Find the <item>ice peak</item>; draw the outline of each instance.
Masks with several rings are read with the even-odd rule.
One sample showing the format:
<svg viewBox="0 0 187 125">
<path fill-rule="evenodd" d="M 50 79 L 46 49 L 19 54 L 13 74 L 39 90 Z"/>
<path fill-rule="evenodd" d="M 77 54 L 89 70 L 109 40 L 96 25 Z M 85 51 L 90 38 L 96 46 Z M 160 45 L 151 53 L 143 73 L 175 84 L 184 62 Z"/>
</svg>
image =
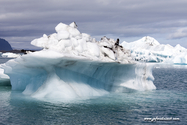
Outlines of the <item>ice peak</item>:
<svg viewBox="0 0 187 125">
<path fill-rule="evenodd" d="M 78 28 L 77 24 L 74 22 L 72 22 L 69 26 L 73 27 L 74 28 Z"/>
<path fill-rule="evenodd" d="M 63 23 L 59 23 L 55 28 L 55 29 L 57 33 L 61 31 L 62 30 L 66 30 L 68 26 L 69 25 L 67 25 Z"/>
<path fill-rule="evenodd" d="M 183 47 L 179 44 L 178 43 L 175 47 L 175 49 L 184 50 L 186 48 Z"/>
<path fill-rule="evenodd" d="M 150 46 L 159 45 L 161 44 L 157 41 L 157 40 L 152 37 L 148 36 L 146 36 L 137 41 L 141 41 L 146 43 L 150 45 Z"/>
</svg>

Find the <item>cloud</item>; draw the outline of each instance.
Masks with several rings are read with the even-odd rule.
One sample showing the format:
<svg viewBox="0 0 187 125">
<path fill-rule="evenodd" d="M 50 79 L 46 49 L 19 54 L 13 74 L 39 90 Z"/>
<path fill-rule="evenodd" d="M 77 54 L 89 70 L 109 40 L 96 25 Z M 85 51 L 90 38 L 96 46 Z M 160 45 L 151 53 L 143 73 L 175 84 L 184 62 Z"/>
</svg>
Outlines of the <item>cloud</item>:
<svg viewBox="0 0 187 125">
<path fill-rule="evenodd" d="M 93 1 L 83 0 L 39 0 L 7 0 L 5 1 L 0 1 L 1 8 L 0 9 L 0 37 L 5 37 L 11 40 L 19 40 L 17 39 L 10 39 L 12 37 L 16 38 L 24 37 L 24 42 L 30 42 L 30 38 L 36 38 L 44 34 L 50 34 L 56 31 L 54 29 L 58 23 L 62 22 L 68 24 L 74 21 L 76 22 L 80 31 L 90 34 L 92 36 L 103 36 L 109 34 L 113 36 L 133 37 L 149 35 L 160 34 L 167 39 L 168 34 L 172 34 L 175 30 L 180 28 L 187 27 L 187 7 L 187 0 L 166 0 L 162 1 L 138 0 L 119 0 L 115 1 L 111 0 L 97 0 Z M 19 41 L 11 41 L 12 43 Z"/>
<path fill-rule="evenodd" d="M 174 33 L 169 36 L 170 39 L 178 39 L 182 38 L 187 37 L 187 27 L 183 28 L 178 29 L 175 33 Z"/>
</svg>

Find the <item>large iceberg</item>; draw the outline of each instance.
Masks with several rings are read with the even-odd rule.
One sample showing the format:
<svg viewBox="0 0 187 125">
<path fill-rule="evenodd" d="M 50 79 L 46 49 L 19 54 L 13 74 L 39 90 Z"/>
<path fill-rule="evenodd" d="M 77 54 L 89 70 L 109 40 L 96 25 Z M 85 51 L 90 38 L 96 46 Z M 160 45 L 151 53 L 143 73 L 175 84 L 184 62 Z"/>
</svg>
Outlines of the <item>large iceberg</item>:
<svg viewBox="0 0 187 125">
<path fill-rule="evenodd" d="M 10 77 L 12 88 L 12 90 L 19 90 L 23 92 L 23 94 L 38 98 L 57 98 L 70 99 L 94 96 L 98 96 L 112 92 L 124 92 L 138 90 L 148 90 L 157 89 L 153 83 L 154 79 L 152 75 L 152 65 L 144 63 L 135 63 L 132 58 L 130 51 L 125 49 L 119 45 L 119 40 L 115 41 L 115 40 L 104 37 L 99 41 L 97 41 L 89 35 L 85 33 L 80 33 L 78 29 L 77 30 L 77 26 L 74 22 L 69 25 L 61 23 L 57 25 L 55 29 L 57 33 L 52 34 L 48 36 L 44 34 L 43 37 L 33 40 L 30 44 L 43 48 L 43 50 L 18 57 L 18 58 L 10 60 L 6 64 L 1 65 L 5 73 Z"/>
<path fill-rule="evenodd" d="M 128 49 L 131 51 L 131 55 L 133 59 L 137 61 L 152 62 L 160 62 L 174 64 L 187 64 L 187 49 L 186 49 L 178 44 L 174 47 L 168 44 L 160 44 L 158 41 L 151 37 L 147 36 L 144 37 L 136 41 L 128 43 L 124 41 L 120 44 L 126 49 Z"/>
</svg>

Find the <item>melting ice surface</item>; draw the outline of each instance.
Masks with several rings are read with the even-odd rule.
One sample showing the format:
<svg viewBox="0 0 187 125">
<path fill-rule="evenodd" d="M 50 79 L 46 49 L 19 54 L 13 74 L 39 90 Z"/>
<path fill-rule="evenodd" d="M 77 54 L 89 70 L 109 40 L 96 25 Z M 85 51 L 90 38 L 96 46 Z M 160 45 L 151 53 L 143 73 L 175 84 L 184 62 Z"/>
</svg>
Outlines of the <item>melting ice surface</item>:
<svg viewBox="0 0 187 125">
<path fill-rule="evenodd" d="M 59 53 L 52 51 L 40 51 L 42 52 L 37 52 L 11 60 L 4 65 L 5 73 L 10 77 L 13 90 L 19 90 L 23 91 L 23 94 L 30 95 L 33 97 L 41 98 L 45 97 L 50 98 L 57 98 L 70 99 L 82 97 L 98 96 L 106 94 L 110 92 L 123 92 L 135 90 L 150 90 L 156 88 L 152 82 L 154 78 L 153 77 L 151 71 L 151 65 L 141 64 L 121 64 L 114 62 L 113 63 L 93 61 L 77 58 L 72 58 L 63 56 Z M 50 54 L 57 55 L 49 57 Z"/>
<path fill-rule="evenodd" d="M 99 96 L 113 92 L 122 92 L 138 90 L 148 90 L 157 89 L 153 83 L 152 68 L 152 64 L 138 63 L 135 64 L 133 60 L 129 51 L 120 46 L 118 41 L 104 37 L 98 42 L 87 34 L 79 32 L 75 23 L 68 25 L 61 23 L 56 26 L 55 30 L 57 33 L 52 34 L 48 36 L 44 34 L 41 38 L 34 40 L 30 43 L 36 46 L 44 48 L 42 51 L 34 52 L 17 58 L 9 61 L 1 66 L 4 70 L 4 73 L 10 77 L 12 88 L 12 90 L 18 90 L 22 91 L 24 95 L 29 95 L 36 98 L 58 98 L 65 99 L 85 98 L 95 96 Z"/>
</svg>

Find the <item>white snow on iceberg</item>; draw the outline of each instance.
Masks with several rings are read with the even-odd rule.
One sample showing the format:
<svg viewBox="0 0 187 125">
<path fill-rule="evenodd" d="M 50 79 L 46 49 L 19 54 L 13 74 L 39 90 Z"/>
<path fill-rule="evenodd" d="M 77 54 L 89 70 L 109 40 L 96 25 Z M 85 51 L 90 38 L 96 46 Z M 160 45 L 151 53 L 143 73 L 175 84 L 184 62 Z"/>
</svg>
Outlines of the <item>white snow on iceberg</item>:
<svg viewBox="0 0 187 125">
<path fill-rule="evenodd" d="M 59 23 L 55 28 L 55 29 L 57 33 L 54 33 L 48 36 L 45 33 L 41 38 L 33 40 L 30 44 L 46 49 L 55 51 L 60 52 L 67 55 L 78 57 L 76 56 L 82 57 L 93 60 L 97 60 L 109 62 L 131 63 L 134 61 L 131 58 L 130 53 L 128 53 L 128 50 L 126 50 L 118 45 L 114 44 L 117 42 L 112 39 L 108 39 L 105 37 L 99 42 L 98 42 L 93 38 L 89 35 L 85 33 L 80 33 L 77 28 L 76 24 L 74 22 L 69 25 L 63 24 L 64 23 Z"/>
<path fill-rule="evenodd" d="M 55 98 L 70 99 L 94 96 L 98 96 L 112 92 L 124 92 L 134 90 L 148 90 L 157 89 L 153 83 L 154 78 L 153 78 L 151 70 L 153 65 L 142 63 L 135 64 L 131 56 L 130 52 L 119 45 L 119 41 L 117 41 L 103 37 L 101 41 L 96 41 L 87 34 L 79 32 L 75 23 L 68 25 L 61 23 L 55 27 L 57 32 L 48 36 L 44 34 L 41 38 L 34 40 L 30 43 L 36 46 L 45 48 L 41 51 L 30 53 L 8 61 L 7 63 L 1 65 L 5 72 L 10 78 L 13 91 L 14 90 L 18 90 L 23 91 L 23 94 L 29 95 L 33 97 L 40 98 Z"/>
</svg>

